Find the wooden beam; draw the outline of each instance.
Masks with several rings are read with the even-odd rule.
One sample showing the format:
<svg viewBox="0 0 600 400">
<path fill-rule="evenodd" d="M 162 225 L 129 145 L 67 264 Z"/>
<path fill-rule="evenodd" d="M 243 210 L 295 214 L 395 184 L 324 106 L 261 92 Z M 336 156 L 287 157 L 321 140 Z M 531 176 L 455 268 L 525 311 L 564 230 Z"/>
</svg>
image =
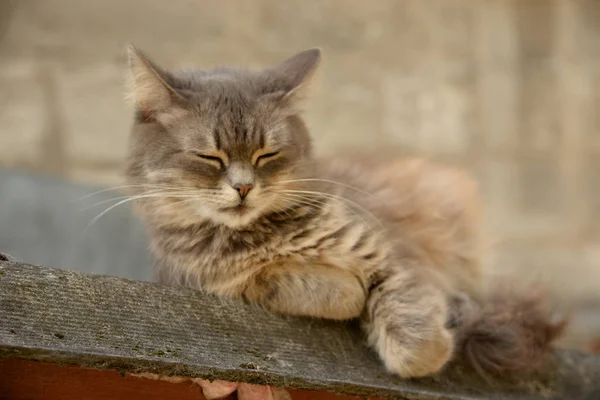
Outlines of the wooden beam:
<svg viewBox="0 0 600 400">
<path fill-rule="evenodd" d="M 205 400 L 200 387 L 189 380 L 183 380 L 176 382 L 149 379 L 125 374 L 112 370 L 101 370 L 14 359 L 0 360 L 0 398 L 12 400 L 52 400 L 75 399 L 98 400 L 163 400 L 167 399 L 188 400 Z M 293 400 L 361 400 L 357 397 L 337 395 L 332 393 L 293 389 L 289 391 Z M 228 396 L 226 400 L 234 400 L 235 396 Z"/>
<path fill-rule="evenodd" d="M 407 399 L 506 399 L 566 398 L 577 400 L 600 398 L 600 359 L 595 356 L 560 351 L 548 364 L 548 370 L 535 376 L 505 377 L 486 381 L 462 364 L 451 365 L 439 376 L 418 380 L 404 380 L 387 374 L 373 353 L 364 346 L 362 336 L 355 325 L 277 316 L 257 308 L 205 295 L 191 289 L 160 286 L 156 284 L 0 261 L 0 355 L 4 371 L 13 369 L 7 360 L 33 361 L 110 371 L 114 374 L 151 373 L 174 377 L 196 377 L 237 381 L 349 395 Z M 0 373 L 0 398 L 10 383 L 5 379 L 15 373 Z"/>
</svg>

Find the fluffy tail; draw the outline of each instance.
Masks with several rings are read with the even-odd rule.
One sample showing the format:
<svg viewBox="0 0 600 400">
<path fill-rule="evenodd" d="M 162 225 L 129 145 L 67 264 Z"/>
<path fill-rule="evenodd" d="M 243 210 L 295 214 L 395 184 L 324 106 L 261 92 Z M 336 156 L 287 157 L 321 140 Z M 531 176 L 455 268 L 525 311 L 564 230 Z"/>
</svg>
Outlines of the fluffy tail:
<svg viewBox="0 0 600 400">
<path fill-rule="evenodd" d="M 471 301 L 467 312 L 462 305 L 462 319 L 458 333 L 458 348 L 480 374 L 490 373 L 495 374 L 503 372 L 529 371 L 534 370 L 542 365 L 550 349 L 552 342 L 562 334 L 567 324 L 566 319 L 555 321 L 541 294 L 517 293 L 513 291 L 498 291 L 486 297 L 479 305 Z"/>
</svg>

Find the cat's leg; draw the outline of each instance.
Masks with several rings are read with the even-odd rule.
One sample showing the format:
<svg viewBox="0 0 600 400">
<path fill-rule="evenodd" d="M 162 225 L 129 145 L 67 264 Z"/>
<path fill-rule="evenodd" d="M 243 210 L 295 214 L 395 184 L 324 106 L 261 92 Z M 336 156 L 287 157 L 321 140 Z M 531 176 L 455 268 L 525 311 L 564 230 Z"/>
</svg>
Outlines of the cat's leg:
<svg viewBox="0 0 600 400">
<path fill-rule="evenodd" d="M 348 271 L 326 265 L 281 264 L 268 266 L 256 275 L 250 282 L 242 296 L 249 302 L 257 303 L 272 311 L 288 315 L 307 316 L 339 320 L 351 319 L 360 316 L 365 306 L 367 290 L 364 281 L 359 277 Z"/>
<path fill-rule="evenodd" d="M 426 376 L 437 372 L 451 359 L 455 342 L 452 331 L 446 327 L 448 318 L 448 305 L 444 294 L 436 288 L 427 284 L 411 270 L 401 270 L 387 277 L 371 290 L 363 317 L 363 327 L 367 334 L 368 342 L 377 352 L 388 370 L 405 378 Z"/>
</svg>

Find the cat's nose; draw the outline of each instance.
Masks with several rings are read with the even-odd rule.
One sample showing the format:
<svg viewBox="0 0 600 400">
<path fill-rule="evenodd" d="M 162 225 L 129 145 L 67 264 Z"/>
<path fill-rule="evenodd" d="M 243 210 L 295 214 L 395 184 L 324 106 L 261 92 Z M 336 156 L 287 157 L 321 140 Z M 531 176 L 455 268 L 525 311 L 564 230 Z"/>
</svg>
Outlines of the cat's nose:
<svg viewBox="0 0 600 400">
<path fill-rule="evenodd" d="M 233 188 L 237 190 L 242 200 L 243 199 L 244 199 L 253 187 L 253 185 L 251 184 L 237 184 L 233 185 Z"/>
</svg>

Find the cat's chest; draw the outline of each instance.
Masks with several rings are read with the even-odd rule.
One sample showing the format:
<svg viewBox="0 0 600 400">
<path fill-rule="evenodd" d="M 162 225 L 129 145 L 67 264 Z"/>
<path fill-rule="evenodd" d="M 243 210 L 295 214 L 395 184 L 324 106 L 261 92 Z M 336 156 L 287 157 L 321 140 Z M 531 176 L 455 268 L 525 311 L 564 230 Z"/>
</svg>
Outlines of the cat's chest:
<svg viewBox="0 0 600 400">
<path fill-rule="evenodd" d="M 238 266 L 242 267 L 267 263 L 291 257 L 300 260 L 308 261 L 319 256 L 319 248 L 315 245 L 318 240 L 308 241 L 302 239 L 311 233 L 306 227 L 294 230 L 285 230 L 273 229 L 269 231 L 242 231 L 225 233 L 214 237 L 214 242 L 210 245 L 204 247 L 199 256 L 211 262 L 225 263 L 231 266 Z"/>
<path fill-rule="evenodd" d="M 211 263 L 226 264 L 228 268 L 238 269 L 246 269 L 254 267 L 267 266 L 272 263 L 290 262 L 326 264 L 343 269 L 363 268 L 368 264 L 376 263 L 387 256 L 387 251 L 379 235 L 363 224 L 354 222 L 333 220 L 314 220 L 301 226 L 284 229 L 273 229 L 267 232 L 255 231 L 240 231 L 221 236 L 218 240 L 216 249 L 206 249 L 207 254 L 212 258 Z"/>
</svg>

